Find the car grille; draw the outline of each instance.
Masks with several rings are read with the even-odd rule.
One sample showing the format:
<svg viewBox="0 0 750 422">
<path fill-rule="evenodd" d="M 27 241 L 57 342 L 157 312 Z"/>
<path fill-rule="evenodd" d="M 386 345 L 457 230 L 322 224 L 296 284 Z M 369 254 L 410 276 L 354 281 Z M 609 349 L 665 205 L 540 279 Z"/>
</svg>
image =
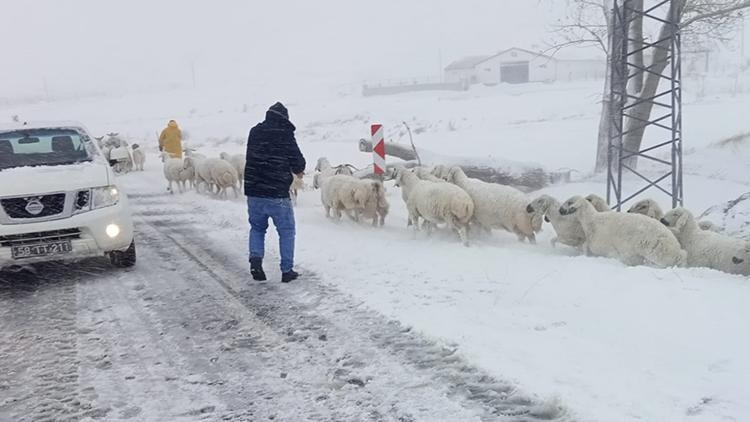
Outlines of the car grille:
<svg viewBox="0 0 750 422">
<path fill-rule="evenodd" d="M 36 244 L 64 240 L 79 239 L 81 234 L 80 230 L 77 228 L 72 229 L 67 229 L 51 231 L 40 232 L 20 234 L 14 235 L 0 236 L 0 246 L 6 247 Z"/>
<path fill-rule="evenodd" d="M 29 202 L 26 197 L 0 199 L 0 203 L 8 216 L 14 219 L 27 219 L 49 217 L 60 214 L 64 211 L 66 195 L 65 193 L 59 193 L 40 196 L 39 201 L 43 206 L 41 212 L 35 215 L 28 212 L 26 209 Z"/>
</svg>

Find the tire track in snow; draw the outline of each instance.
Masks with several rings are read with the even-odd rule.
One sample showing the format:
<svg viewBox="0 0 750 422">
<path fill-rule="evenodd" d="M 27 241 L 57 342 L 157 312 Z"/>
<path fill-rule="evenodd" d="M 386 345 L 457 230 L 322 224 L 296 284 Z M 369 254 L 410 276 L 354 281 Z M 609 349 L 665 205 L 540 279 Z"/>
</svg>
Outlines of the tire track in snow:
<svg viewBox="0 0 750 422">
<path fill-rule="evenodd" d="M 186 255 L 201 266 L 218 284 L 247 308 L 252 310 L 275 332 L 288 335 L 290 341 L 306 344 L 312 339 L 324 339 L 332 354 L 328 357 L 331 377 L 335 381 L 372 389 L 381 376 L 401 400 L 404 392 L 430 388 L 477 414 L 480 420 L 506 420 L 527 421 L 557 419 L 569 420 L 556 403 L 539 404 L 538 399 L 523 394 L 510 384 L 498 380 L 472 366 L 456 354 L 456 348 L 439 344 L 375 313 L 352 303 L 351 299 L 307 272 L 302 281 L 289 287 L 274 283 L 248 282 L 249 276 L 241 254 L 232 254 L 210 243 L 209 237 L 194 228 L 171 224 L 169 220 L 150 219 L 148 224 L 168 238 Z M 395 374 L 407 374 L 423 382 L 404 382 Z M 378 408 L 373 414 L 375 418 L 387 416 Z M 155 197 L 149 197 L 149 209 L 154 205 Z M 394 400 L 391 409 L 398 407 L 398 400 Z M 165 207 L 175 207 L 174 203 L 164 203 Z M 377 394 L 388 395 L 388 391 L 376 391 Z M 387 367 L 393 372 L 378 370 Z M 151 216 L 159 214 L 152 211 Z"/>
</svg>

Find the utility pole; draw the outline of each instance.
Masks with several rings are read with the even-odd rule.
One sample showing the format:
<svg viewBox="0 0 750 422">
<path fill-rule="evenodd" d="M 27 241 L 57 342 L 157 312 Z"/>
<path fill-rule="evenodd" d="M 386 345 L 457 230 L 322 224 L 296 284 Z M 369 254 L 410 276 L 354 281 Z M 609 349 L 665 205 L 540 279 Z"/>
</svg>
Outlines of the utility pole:
<svg viewBox="0 0 750 422">
<path fill-rule="evenodd" d="M 745 32 L 746 20 L 747 20 L 745 15 L 743 11 L 740 11 L 739 13 L 741 17 L 741 66 L 745 66 L 745 42 L 746 42 L 745 38 L 746 34 Z"/>
<path fill-rule="evenodd" d="M 48 86 L 46 78 L 43 78 L 43 87 L 45 94 L 46 101 L 50 102 L 50 95 Z"/>
<path fill-rule="evenodd" d="M 196 87 L 196 78 L 195 65 L 194 61 L 191 60 L 190 65 L 191 68 L 192 84 L 194 90 Z"/>
<path fill-rule="evenodd" d="M 438 51 L 438 59 L 439 71 L 438 76 L 439 74 L 439 79 L 440 83 L 443 83 L 443 75 L 442 56 L 442 51 L 440 48 Z"/>
</svg>

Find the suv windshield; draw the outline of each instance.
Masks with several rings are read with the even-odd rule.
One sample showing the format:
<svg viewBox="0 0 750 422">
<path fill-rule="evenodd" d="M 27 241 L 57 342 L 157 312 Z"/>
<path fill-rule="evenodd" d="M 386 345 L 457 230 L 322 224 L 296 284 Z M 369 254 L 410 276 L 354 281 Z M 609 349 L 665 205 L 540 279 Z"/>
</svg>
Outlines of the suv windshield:
<svg viewBox="0 0 750 422">
<path fill-rule="evenodd" d="M 88 144 L 88 140 L 83 139 L 80 133 L 72 129 L 31 129 L 8 132 L 0 132 L 0 170 L 17 167 L 51 165 L 61 165 L 72 164 L 92 160 L 92 153 Z"/>
</svg>

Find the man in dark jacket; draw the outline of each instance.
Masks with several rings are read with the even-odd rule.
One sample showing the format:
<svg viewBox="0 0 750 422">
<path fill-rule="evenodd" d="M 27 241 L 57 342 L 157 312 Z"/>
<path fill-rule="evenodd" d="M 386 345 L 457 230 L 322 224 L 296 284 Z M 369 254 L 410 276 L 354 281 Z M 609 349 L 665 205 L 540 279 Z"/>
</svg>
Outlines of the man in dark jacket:
<svg viewBox="0 0 750 422">
<path fill-rule="evenodd" d="M 248 201 L 249 222 L 251 226 L 249 246 L 251 273 L 254 280 L 267 280 L 262 265 L 264 254 L 265 235 L 268 228 L 268 218 L 272 219 L 279 236 L 281 261 L 282 282 L 290 282 L 300 276 L 294 270 L 295 219 L 289 192 L 294 174 L 300 175 L 304 174 L 306 162 L 298 147 L 294 135 L 295 127 L 289 120 L 288 112 L 284 105 L 278 102 L 267 110 L 265 120 L 251 129 L 248 139 L 244 180 L 244 188 Z"/>
</svg>

